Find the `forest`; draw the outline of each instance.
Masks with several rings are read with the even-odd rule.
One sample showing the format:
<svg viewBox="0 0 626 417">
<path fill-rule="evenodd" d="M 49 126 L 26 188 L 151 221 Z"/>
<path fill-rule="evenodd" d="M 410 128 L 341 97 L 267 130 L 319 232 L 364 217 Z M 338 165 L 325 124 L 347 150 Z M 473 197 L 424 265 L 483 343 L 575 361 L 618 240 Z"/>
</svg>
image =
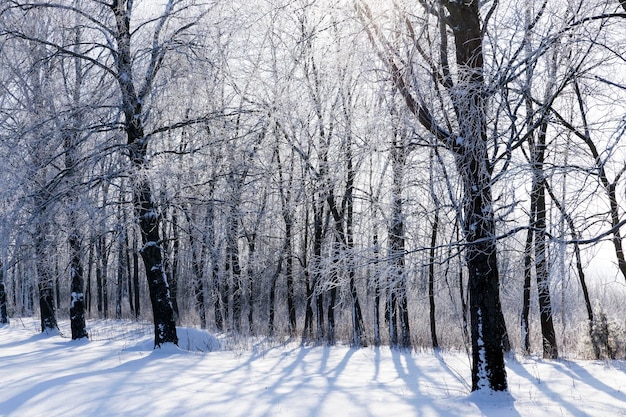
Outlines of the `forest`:
<svg viewBox="0 0 626 417">
<path fill-rule="evenodd" d="M 42 332 L 56 332 L 59 319 L 70 319 L 72 339 L 88 338 L 90 318 L 149 320 L 154 324 L 154 347 L 177 342 L 177 324 L 240 337 L 262 336 L 314 344 L 385 345 L 399 349 L 467 350 L 472 358 L 472 390 L 508 390 L 503 356 L 509 351 L 559 358 L 626 358 L 626 325 L 621 307 L 626 299 L 626 258 L 622 233 L 626 220 L 626 48 L 626 2 L 622 0 L 563 1 L 457 0 L 4 0 L 0 8 L 0 322 L 7 324 L 10 317 L 40 317 Z"/>
</svg>

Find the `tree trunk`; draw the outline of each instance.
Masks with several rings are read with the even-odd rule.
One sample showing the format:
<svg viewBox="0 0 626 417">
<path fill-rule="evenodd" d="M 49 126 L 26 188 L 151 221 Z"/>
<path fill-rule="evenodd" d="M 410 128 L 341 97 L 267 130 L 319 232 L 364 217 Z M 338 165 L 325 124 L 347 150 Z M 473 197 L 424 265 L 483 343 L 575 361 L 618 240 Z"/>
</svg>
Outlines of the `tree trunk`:
<svg viewBox="0 0 626 417">
<path fill-rule="evenodd" d="M 133 249 L 132 253 L 133 261 L 133 276 L 134 298 L 134 308 L 135 318 L 138 319 L 141 313 L 140 296 L 139 268 L 139 253 L 137 240 L 136 233 L 134 233 L 133 242 Z"/>
<path fill-rule="evenodd" d="M 529 223 L 529 228 L 527 232 L 524 251 L 524 261 L 523 259 L 524 269 L 523 300 L 521 318 L 522 351 L 526 355 L 530 355 L 530 327 L 529 323 L 530 317 L 531 285 L 533 258 L 532 253 L 534 232 L 533 231 L 535 222 L 536 204 L 536 200 L 531 198 L 530 214 Z"/>
<path fill-rule="evenodd" d="M 321 260 L 323 232 L 323 203 L 319 204 L 314 201 L 313 210 L 314 208 L 314 230 L 313 253 L 313 258 L 311 264 L 313 269 L 312 274 L 312 284 L 311 289 L 316 308 L 316 336 L 318 341 L 323 340 L 325 335 L 324 320 L 324 311 L 323 292 L 321 278 Z"/>
<path fill-rule="evenodd" d="M 4 264 L 0 261 L 0 325 L 9 324 L 9 320 L 7 308 L 7 296 L 5 282 L 5 272 Z"/>
<path fill-rule="evenodd" d="M 92 293 L 93 295 L 92 286 L 92 275 L 94 260 L 94 252 L 95 250 L 93 242 L 89 244 L 88 262 L 86 286 L 85 295 L 87 311 L 88 314 L 91 318 L 92 308 Z"/>
<path fill-rule="evenodd" d="M 436 322 L 434 289 L 435 267 L 435 246 L 437 241 L 437 237 L 439 225 L 439 214 L 436 208 L 432 227 L 429 254 L 428 285 L 429 310 L 431 337 L 431 341 L 433 349 L 439 349 L 439 345 L 436 330 Z"/>
<path fill-rule="evenodd" d="M 124 248 L 123 225 L 118 225 L 117 248 L 117 266 L 116 291 L 115 312 L 115 316 L 116 320 L 121 320 L 122 316 L 122 305 L 124 282 Z M 117 221 L 121 222 L 121 216 L 119 216 Z"/>
<path fill-rule="evenodd" d="M 106 245 L 106 236 L 98 236 L 96 243 L 96 271 L 95 269 L 96 277 L 97 307 L 100 318 L 108 318 L 108 301 L 107 278 L 107 269 L 108 259 Z"/>
<path fill-rule="evenodd" d="M 459 168 L 465 171 L 462 176 L 468 180 L 464 183 L 466 204 L 464 229 L 468 244 L 466 250 L 466 261 L 469 274 L 469 286 L 472 350 L 473 365 L 472 370 L 472 390 L 488 388 L 498 391 L 506 390 L 507 386 L 503 352 L 502 314 L 499 293 L 499 280 L 496 245 L 494 240 L 495 224 L 492 211 L 488 209 L 492 205 L 491 189 L 487 179 L 474 174 L 484 170 L 477 167 L 486 163 L 486 155 L 476 158 L 473 152 L 468 152 L 467 158 Z"/>
<path fill-rule="evenodd" d="M 389 258 L 391 274 L 387 308 L 390 339 L 391 345 L 402 348 L 411 348 L 410 327 L 408 317 L 407 282 L 405 266 L 405 231 L 403 207 L 402 190 L 406 157 L 403 149 L 397 149 L 397 137 L 394 137 L 391 159 L 393 172 L 391 220 L 389 226 Z M 400 334 L 397 333 L 399 325 Z"/>
<path fill-rule="evenodd" d="M 170 237 L 171 244 L 166 271 L 169 271 L 169 279 L 171 299 L 175 319 L 179 317 L 178 296 L 178 276 L 180 249 L 180 237 L 178 221 L 178 216 L 175 210 L 172 210 L 171 219 L 171 239 Z"/>
<path fill-rule="evenodd" d="M 83 289 L 84 287 L 83 268 L 81 259 L 82 249 L 77 228 L 76 228 L 69 238 L 70 254 L 70 268 L 71 290 L 70 316 L 72 340 L 87 338 L 88 334 L 86 329 L 85 310 Z"/>
<path fill-rule="evenodd" d="M 285 256 L 286 258 L 286 268 L 285 272 L 286 276 L 287 294 L 288 323 L 289 327 L 289 332 L 291 336 L 295 335 L 297 323 L 296 322 L 295 295 L 294 285 L 293 266 L 292 239 L 291 224 L 291 218 L 286 224 L 285 238 L 287 242 L 287 247 Z M 288 223 L 290 227 L 286 227 Z"/>
<path fill-rule="evenodd" d="M 309 208 L 307 204 L 304 210 L 305 211 L 304 226 L 304 235 L 302 239 L 301 252 L 301 264 L 303 271 L 305 286 L 306 302 L 304 323 L 302 335 L 303 341 L 313 338 L 313 286 L 311 282 L 310 269 L 310 265 L 308 261 L 309 227 Z"/>
<path fill-rule="evenodd" d="M 535 254 L 537 285 L 539 300 L 540 318 L 543 343 L 543 357 L 546 359 L 557 359 L 558 353 L 554 328 L 548 277 L 549 273 L 546 250 L 546 221 L 545 190 L 543 178 L 539 178 L 537 197 L 536 227 L 535 240 Z M 543 151 L 540 158 L 537 162 L 542 165 L 543 159 Z M 536 175 L 543 172 L 542 166 Z"/>
<path fill-rule="evenodd" d="M 444 5 L 449 13 L 448 25 L 453 29 L 458 73 L 456 89 L 463 89 L 464 94 L 456 96 L 455 106 L 460 132 L 452 145 L 456 158 L 457 169 L 463 180 L 464 204 L 464 232 L 467 244 L 465 256 L 469 275 L 469 288 L 472 348 L 472 390 L 489 389 L 496 391 L 508 390 L 503 352 L 504 331 L 499 291 L 499 278 L 491 181 L 491 169 L 487 150 L 486 119 L 486 97 L 484 90 L 482 41 L 483 37 L 478 2 L 460 3 L 445 0 Z"/>
<path fill-rule="evenodd" d="M 123 215 L 124 243 L 125 250 L 124 253 L 126 269 L 127 288 L 129 307 L 131 314 L 135 316 L 135 311 L 133 295 L 133 269 L 131 265 L 130 245 L 129 238 L 128 228 L 126 218 L 126 213 L 124 210 Z"/>
<path fill-rule="evenodd" d="M 275 316 L 276 304 L 275 300 L 276 296 L 276 287 L 277 281 L 282 269 L 282 264 L 283 260 L 284 252 L 281 252 L 275 271 L 270 280 L 269 299 L 269 310 L 268 331 L 270 336 L 274 336 L 275 330 Z"/>
<path fill-rule="evenodd" d="M 110 5 L 116 19 L 116 30 L 114 34 L 117 46 L 115 53 L 117 69 L 117 79 L 121 92 L 122 108 L 124 115 L 124 129 L 127 135 L 128 155 L 134 171 L 133 179 L 133 204 L 140 227 L 143 246 L 140 251 L 144 265 L 152 307 L 155 337 L 154 342 L 155 349 L 165 343 L 178 343 L 174 313 L 168 281 L 164 268 L 159 227 L 159 215 L 155 203 L 156 199 L 149 180 L 146 174 L 148 138 L 145 136 L 143 122 L 143 103 L 156 74 L 162 56 L 157 49 L 153 51 L 149 67 L 154 70 L 147 74 L 140 95 L 136 93 L 133 77 L 130 22 L 132 10 L 132 2 L 125 2 L 114 0 Z"/>
<path fill-rule="evenodd" d="M 185 211 L 188 228 L 187 232 L 189 236 L 189 243 L 191 254 L 191 267 L 194 279 L 193 284 L 195 303 L 195 309 L 199 316 L 201 328 L 206 330 L 207 326 L 205 299 L 205 282 L 204 265 L 206 264 L 208 248 L 205 241 L 196 239 L 194 235 L 193 219 L 188 211 Z"/>
<path fill-rule="evenodd" d="M 378 234 L 375 230 L 373 237 L 372 245 L 373 243 L 375 261 L 374 262 L 374 332 L 374 346 L 380 346 L 381 342 L 380 325 L 380 309 L 381 293 L 382 293 L 378 268 L 379 248 L 378 238 Z"/>
<path fill-rule="evenodd" d="M 241 329 L 242 296 L 241 269 L 239 259 L 239 249 L 238 245 L 239 229 L 239 214 L 234 203 L 230 210 L 230 223 L 229 228 L 226 232 L 226 255 L 225 272 L 230 279 L 229 285 L 232 289 L 232 328 L 237 332 Z"/>
<path fill-rule="evenodd" d="M 363 347 L 367 345 L 363 316 L 360 305 L 355 281 L 356 269 L 354 258 L 355 254 L 354 235 L 353 225 L 354 219 L 354 183 L 356 175 L 355 169 L 353 163 L 352 148 L 352 144 L 349 136 L 346 144 L 347 174 L 346 189 L 343 201 L 345 205 L 345 221 L 346 225 L 345 246 L 347 250 L 349 287 L 350 295 L 352 319 L 353 339 L 353 346 L 358 347 Z"/>
<path fill-rule="evenodd" d="M 254 311 L 256 290 L 255 286 L 254 267 L 253 267 L 255 259 L 256 247 L 256 233 L 253 233 L 251 237 L 249 237 L 248 244 L 248 253 L 247 272 L 246 272 L 248 283 L 248 329 L 251 335 L 254 333 Z"/>
<path fill-rule="evenodd" d="M 83 252 L 79 225 L 77 215 L 77 196 L 71 194 L 68 204 L 68 226 L 70 233 L 68 238 L 70 262 L 70 289 L 71 293 L 70 308 L 70 314 L 71 336 L 73 340 L 88 338 L 85 316 L 84 273 L 83 269 L 82 256 Z M 76 148 L 78 144 L 77 130 L 82 123 L 82 119 L 80 113 L 73 113 L 73 125 L 68 129 L 63 129 L 63 137 L 65 156 L 65 165 L 68 172 L 73 174 L 76 164 Z M 79 64 L 76 64 L 76 84 L 74 92 L 74 99 L 75 105 L 79 105 L 81 77 Z M 78 31 L 76 35 L 76 41 L 80 40 Z"/>
<path fill-rule="evenodd" d="M 54 280 L 52 276 L 52 271 L 50 271 L 50 264 L 47 258 L 47 248 L 45 227 L 39 223 L 36 227 L 35 251 L 36 255 L 36 266 L 38 275 L 39 303 L 41 323 L 41 331 L 46 333 L 58 331 L 58 326 L 56 317 L 56 313 L 54 297 Z"/>
</svg>

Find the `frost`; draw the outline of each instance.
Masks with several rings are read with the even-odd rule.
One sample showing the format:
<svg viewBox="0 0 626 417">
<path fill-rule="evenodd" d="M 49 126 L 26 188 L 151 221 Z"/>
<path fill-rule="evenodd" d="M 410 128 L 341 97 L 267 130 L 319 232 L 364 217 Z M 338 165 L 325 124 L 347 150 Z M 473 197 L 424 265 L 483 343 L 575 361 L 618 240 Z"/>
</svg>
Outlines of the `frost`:
<svg viewBox="0 0 626 417">
<path fill-rule="evenodd" d="M 142 215 L 142 219 L 154 221 L 157 219 L 158 219 L 158 214 L 155 209 L 151 209 L 144 214 Z"/>
<path fill-rule="evenodd" d="M 460 136 L 457 136 L 455 141 L 457 146 L 463 146 L 465 141 L 464 137 Z"/>
<path fill-rule="evenodd" d="M 155 241 L 149 241 L 140 249 L 140 253 L 143 253 L 147 248 L 152 247 L 158 248 L 160 249 L 159 243 Z"/>
<path fill-rule="evenodd" d="M 78 302 L 82 302 L 84 298 L 84 294 L 81 292 L 71 292 L 71 302 L 70 307 L 73 308 L 74 308 L 76 303 Z"/>
<path fill-rule="evenodd" d="M 483 338 L 483 332 L 482 313 L 479 307 L 477 314 L 477 344 L 479 360 L 478 365 L 478 376 L 477 386 L 479 390 L 485 388 L 489 388 L 488 379 L 486 364 L 486 353 L 485 346 Z"/>
</svg>

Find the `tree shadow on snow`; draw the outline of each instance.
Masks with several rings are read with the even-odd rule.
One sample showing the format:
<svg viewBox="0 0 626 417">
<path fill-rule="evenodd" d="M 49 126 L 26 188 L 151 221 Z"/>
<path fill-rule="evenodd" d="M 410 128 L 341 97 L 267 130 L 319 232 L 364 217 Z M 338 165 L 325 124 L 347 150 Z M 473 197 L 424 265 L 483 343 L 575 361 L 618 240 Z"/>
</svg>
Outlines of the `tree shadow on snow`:
<svg viewBox="0 0 626 417">
<path fill-rule="evenodd" d="M 542 381 L 540 376 L 531 374 L 527 368 L 530 363 L 521 363 L 516 360 L 513 360 L 510 365 L 510 369 L 520 377 L 526 380 L 530 386 L 534 387 L 546 397 L 559 405 L 559 407 L 564 408 L 569 416 L 586 416 L 587 414 L 573 402 L 565 398 L 551 388 L 550 387 L 550 382 Z M 535 360 L 539 363 L 546 365 L 550 365 L 557 368 L 556 369 L 559 373 L 563 373 L 563 369 L 558 360 L 552 361 L 545 360 L 547 361 Z"/>
</svg>

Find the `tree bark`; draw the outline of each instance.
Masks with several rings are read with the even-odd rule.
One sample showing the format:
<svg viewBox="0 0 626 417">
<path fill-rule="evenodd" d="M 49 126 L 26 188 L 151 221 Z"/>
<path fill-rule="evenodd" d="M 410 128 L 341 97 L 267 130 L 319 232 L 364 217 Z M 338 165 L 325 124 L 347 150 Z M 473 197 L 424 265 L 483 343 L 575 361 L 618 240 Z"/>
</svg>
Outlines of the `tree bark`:
<svg viewBox="0 0 626 417">
<path fill-rule="evenodd" d="M 531 290 L 532 269 L 533 255 L 532 257 L 533 238 L 534 234 L 532 230 L 534 222 L 535 205 L 533 199 L 531 199 L 531 203 L 529 225 L 529 229 L 527 232 L 524 251 L 524 258 L 523 262 L 524 266 L 524 276 L 523 293 L 521 319 L 521 328 L 522 350 L 525 355 L 529 355 L 531 347 L 530 344 L 530 312 Z"/>
<path fill-rule="evenodd" d="M 69 236 L 70 256 L 71 301 L 70 306 L 70 314 L 71 332 L 73 340 L 87 338 L 88 334 L 86 329 L 85 310 L 84 295 L 83 290 L 84 286 L 83 269 L 81 257 L 82 251 L 82 246 L 78 234 L 78 229 L 74 227 L 74 232 Z"/>
<path fill-rule="evenodd" d="M 431 341 L 433 349 L 439 349 L 439 345 L 437 337 L 436 324 L 434 284 L 435 276 L 435 246 L 437 241 L 437 237 L 439 225 L 439 216 L 438 209 L 436 209 L 432 226 L 429 254 L 428 285 L 429 311 L 431 337 Z"/>
<path fill-rule="evenodd" d="M 372 239 L 372 243 L 374 250 L 374 297 L 374 346 L 380 346 L 381 342 L 380 325 L 380 309 L 381 293 L 382 293 L 378 268 L 379 248 L 378 238 L 378 234 L 375 230 Z"/>
<path fill-rule="evenodd" d="M 5 272 L 4 264 L 0 261 L 0 325 L 9 324 L 9 320 L 7 308 L 7 295 L 5 281 Z"/>
<path fill-rule="evenodd" d="M 499 276 L 491 184 L 491 168 L 487 151 L 486 118 L 486 97 L 484 90 L 482 41 L 483 37 L 478 2 L 461 3 L 444 0 L 444 5 L 449 13 L 449 26 L 453 29 L 458 75 L 456 89 L 463 89 L 464 93 L 456 97 L 457 118 L 460 132 L 452 145 L 455 152 L 457 168 L 463 180 L 464 204 L 464 221 L 463 228 L 467 244 L 465 257 L 469 275 L 469 288 L 472 348 L 472 390 L 488 389 L 503 391 L 508 389 L 503 352 L 504 331 L 499 291 Z"/>
<path fill-rule="evenodd" d="M 189 243 L 191 255 L 191 268 L 193 275 L 193 286 L 195 302 L 195 309 L 198 314 L 200 321 L 200 325 L 203 330 L 207 328 L 205 296 L 205 281 L 204 266 L 207 260 L 208 247 L 204 239 L 197 239 L 194 235 L 193 219 L 189 210 L 185 210 L 185 214 L 188 227 L 187 232 L 189 236 Z M 205 219 L 205 225 L 209 220 Z M 208 209 L 207 216 L 208 218 Z"/>
<path fill-rule="evenodd" d="M 410 327 L 408 316 L 407 282 L 405 266 L 405 230 L 402 191 L 406 158 L 403 144 L 398 142 L 398 133 L 394 131 L 394 138 L 392 143 L 391 160 L 393 174 L 392 185 L 392 199 L 391 216 L 388 233 L 389 237 L 389 245 L 390 279 L 387 307 L 387 313 L 391 346 L 403 348 L 411 348 Z"/>
<path fill-rule="evenodd" d="M 546 359 L 555 359 L 559 356 L 556 341 L 556 335 L 554 329 L 548 276 L 549 272 L 546 249 L 546 208 L 545 189 L 543 175 L 543 150 L 545 147 L 545 132 L 540 132 L 539 137 L 537 150 L 538 154 L 535 160 L 534 173 L 536 185 L 535 253 L 536 273 L 539 300 L 540 318 L 543 343 L 543 357 Z"/>
<path fill-rule="evenodd" d="M 115 315 L 116 320 L 121 320 L 122 316 L 122 304 L 124 284 L 124 250 L 125 252 L 124 244 L 124 232 L 123 225 L 119 223 L 117 234 L 117 275 L 116 280 Z M 118 222 L 121 222 L 121 216 L 118 216 Z"/>
<path fill-rule="evenodd" d="M 135 318 L 138 319 L 141 313 L 140 296 L 139 266 L 139 253 L 138 244 L 137 240 L 136 233 L 134 233 L 133 242 L 133 249 L 132 253 L 133 263 L 133 276 L 134 298 L 134 310 Z"/>
<path fill-rule="evenodd" d="M 35 250 L 36 256 L 36 265 L 38 276 L 39 302 L 41 325 L 41 331 L 45 333 L 58 331 L 58 326 L 56 316 L 56 312 L 54 296 L 54 282 L 50 268 L 50 263 L 47 256 L 48 252 L 48 246 L 46 239 L 45 227 L 38 223 L 36 226 Z M 39 207 L 43 207 L 41 204 Z"/>
<path fill-rule="evenodd" d="M 132 2 L 114 0 L 109 4 L 115 17 L 116 25 L 115 38 L 117 46 L 114 56 L 117 68 L 116 76 L 120 88 L 124 118 L 124 129 L 127 136 L 127 146 L 129 159 L 134 170 L 133 181 L 133 201 L 136 217 L 140 226 L 143 247 L 140 252 L 144 265 L 152 307 L 155 337 L 154 342 L 155 349 L 165 343 L 178 343 L 174 313 L 168 281 L 164 268 L 159 227 L 159 216 L 150 182 L 146 175 L 148 140 L 144 132 L 143 117 L 143 102 L 149 92 L 163 57 L 164 49 L 153 50 L 143 86 L 139 94 L 136 92 L 133 76 L 130 21 L 132 12 Z M 161 25 L 167 16 L 161 16 Z M 155 39 L 159 36 L 155 32 Z"/>
</svg>

